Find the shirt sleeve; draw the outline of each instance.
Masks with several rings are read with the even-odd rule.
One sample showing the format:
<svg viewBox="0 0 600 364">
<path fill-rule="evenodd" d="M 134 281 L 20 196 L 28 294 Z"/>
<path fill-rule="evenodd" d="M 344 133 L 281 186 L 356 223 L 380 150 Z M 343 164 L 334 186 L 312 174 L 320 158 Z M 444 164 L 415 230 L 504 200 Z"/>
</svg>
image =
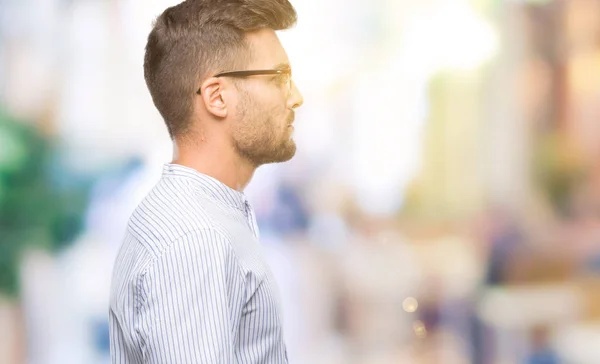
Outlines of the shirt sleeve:
<svg viewBox="0 0 600 364">
<path fill-rule="evenodd" d="M 155 261 L 142 278 L 139 308 L 139 318 L 138 333 L 145 363 L 157 364 L 178 363 L 231 363 L 234 359 L 235 338 L 244 302 L 244 277 L 229 241 L 221 234 L 213 230 L 199 230 L 187 234 L 176 241 Z"/>
</svg>

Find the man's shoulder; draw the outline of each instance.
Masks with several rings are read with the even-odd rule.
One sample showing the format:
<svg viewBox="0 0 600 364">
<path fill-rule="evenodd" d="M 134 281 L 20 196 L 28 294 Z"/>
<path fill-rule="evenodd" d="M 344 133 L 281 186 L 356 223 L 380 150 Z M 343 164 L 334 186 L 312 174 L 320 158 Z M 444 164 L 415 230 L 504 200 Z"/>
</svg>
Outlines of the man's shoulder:
<svg viewBox="0 0 600 364">
<path fill-rule="evenodd" d="M 196 195 L 193 190 L 184 186 L 173 187 L 160 181 L 145 197 L 135 209 L 130 217 L 127 231 L 143 244 L 160 245 L 168 244 L 184 235 L 197 230 L 214 228 L 214 222 L 207 210 L 203 200 Z"/>
</svg>

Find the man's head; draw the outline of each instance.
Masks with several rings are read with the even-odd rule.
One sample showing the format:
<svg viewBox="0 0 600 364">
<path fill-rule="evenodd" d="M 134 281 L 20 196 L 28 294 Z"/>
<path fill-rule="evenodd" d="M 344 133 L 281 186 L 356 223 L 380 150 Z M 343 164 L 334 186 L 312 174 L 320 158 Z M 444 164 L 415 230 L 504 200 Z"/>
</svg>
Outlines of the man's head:
<svg viewBox="0 0 600 364">
<path fill-rule="evenodd" d="M 288 57 L 274 31 L 291 27 L 296 21 L 296 12 L 287 0 L 188 0 L 164 11 L 158 18 L 148 38 L 144 63 L 145 79 L 155 104 L 165 121 L 171 137 L 179 143 L 197 143 L 204 139 L 227 139 L 238 154 L 257 166 L 262 164 L 289 160 L 295 153 L 295 144 L 291 138 L 294 109 L 302 104 L 302 97 L 291 80 L 291 72 Z M 269 71 L 251 75 L 234 71 L 250 71 Z M 279 70 L 280 74 L 274 74 L 272 70 Z"/>
</svg>

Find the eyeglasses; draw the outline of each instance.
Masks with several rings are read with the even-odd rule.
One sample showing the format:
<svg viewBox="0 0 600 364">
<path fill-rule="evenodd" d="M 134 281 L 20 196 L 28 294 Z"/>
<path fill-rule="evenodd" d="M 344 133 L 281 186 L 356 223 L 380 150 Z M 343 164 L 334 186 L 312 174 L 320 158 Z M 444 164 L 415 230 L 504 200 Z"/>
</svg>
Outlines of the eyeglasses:
<svg viewBox="0 0 600 364">
<path fill-rule="evenodd" d="M 285 83 L 288 90 L 291 90 L 292 79 L 291 77 L 292 73 L 291 69 L 270 69 L 266 70 L 251 70 L 231 71 L 219 73 L 212 77 L 236 77 L 243 78 L 251 76 L 260 75 L 281 75 L 286 76 Z M 201 89 L 198 89 L 196 93 L 201 95 Z"/>
</svg>

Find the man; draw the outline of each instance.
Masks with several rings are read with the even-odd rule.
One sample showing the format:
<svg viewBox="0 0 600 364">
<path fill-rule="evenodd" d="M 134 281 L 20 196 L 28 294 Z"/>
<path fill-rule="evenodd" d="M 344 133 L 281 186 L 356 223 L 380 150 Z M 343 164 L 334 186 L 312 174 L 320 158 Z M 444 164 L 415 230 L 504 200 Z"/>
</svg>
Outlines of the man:
<svg viewBox="0 0 600 364">
<path fill-rule="evenodd" d="M 111 357 L 113 363 L 287 363 L 287 355 L 282 332 L 279 300 L 273 276 L 261 255 L 255 216 L 243 192 L 257 167 L 263 164 L 287 161 L 294 155 L 296 147 L 292 138 L 294 111 L 304 101 L 292 81 L 288 58 L 274 31 L 291 27 L 296 21 L 296 12 L 287 0 L 189 0 L 166 10 L 158 18 L 148 38 L 144 63 L 145 78 L 154 103 L 164 119 L 175 145 L 174 162 L 166 165 L 160 181 L 133 213 L 114 268 L 109 311 L 110 323 Z"/>
</svg>

